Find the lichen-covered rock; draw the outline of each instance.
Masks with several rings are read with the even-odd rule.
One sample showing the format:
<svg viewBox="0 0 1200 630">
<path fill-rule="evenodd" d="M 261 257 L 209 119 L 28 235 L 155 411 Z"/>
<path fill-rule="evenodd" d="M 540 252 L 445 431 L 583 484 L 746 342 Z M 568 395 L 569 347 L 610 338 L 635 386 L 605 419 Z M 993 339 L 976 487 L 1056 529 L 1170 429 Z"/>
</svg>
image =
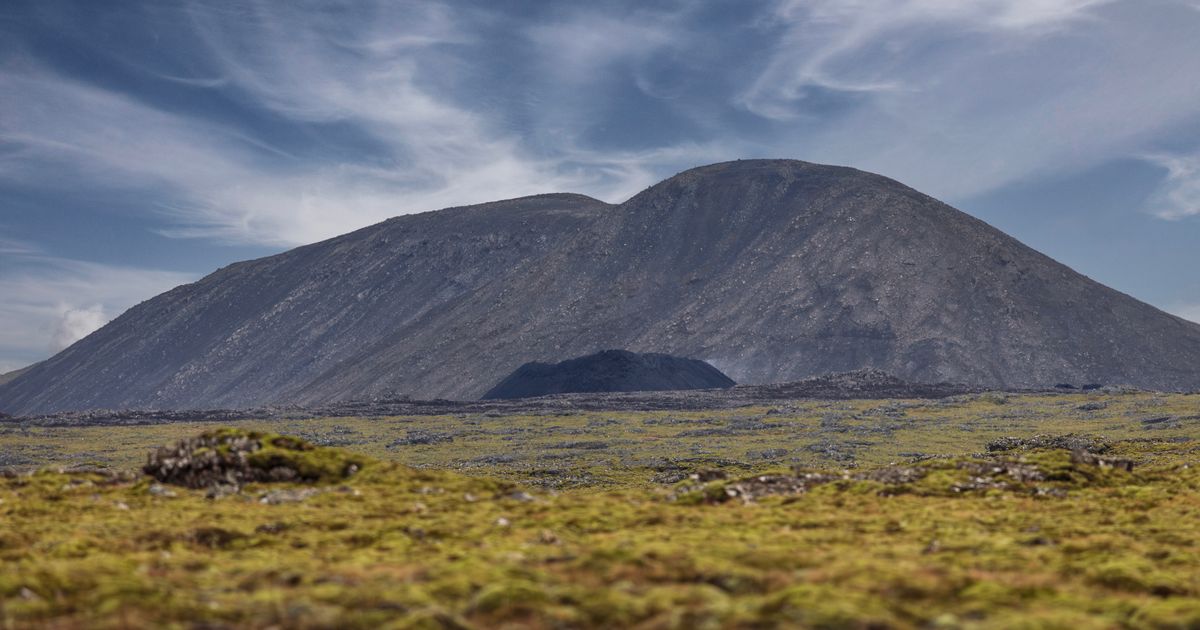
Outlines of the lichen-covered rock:
<svg viewBox="0 0 1200 630">
<path fill-rule="evenodd" d="M 736 497 L 747 503 L 766 496 L 803 494 L 816 486 L 838 482 L 873 482 L 887 486 L 901 486 L 918 481 L 925 476 L 926 470 L 917 467 L 901 466 L 889 466 L 876 469 L 851 473 L 847 470 L 840 472 L 806 470 L 798 467 L 789 474 L 762 474 L 729 482 L 721 471 L 713 471 L 718 474 L 692 473 L 688 482 L 679 486 L 674 495 L 675 499 L 685 502 L 722 502 Z M 883 494 L 892 493 L 885 490 Z"/>
<path fill-rule="evenodd" d="M 1028 438 L 1006 437 L 993 440 L 986 445 L 987 451 L 992 453 L 1016 450 L 1052 449 L 1059 449 L 1073 451 L 1084 451 L 1092 453 L 1103 453 L 1110 448 L 1109 442 L 1102 436 L 1092 436 L 1070 433 L 1061 435 L 1048 435 L 1040 434 Z"/>
<path fill-rule="evenodd" d="M 1045 445 L 1017 456 L 978 456 L 929 459 L 909 466 L 893 465 L 864 470 L 845 470 L 841 471 L 794 469 L 789 473 L 767 473 L 739 479 L 727 479 L 720 470 L 714 474 L 696 473 L 677 485 L 672 496 L 675 501 L 685 503 L 719 503 L 737 498 L 747 503 L 774 495 L 799 495 L 826 485 L 853 494 L 876 494 L 883 496 L 902 494 L 952 496 L 977 492 L 1004 491 L 1056 498 L 1066 497 L 1069 490 L 1127 482 L 1135 466 L 1132 460 L 1107 456 L 1083 449 L 1071 450 Z"/>
<path fill-rule="evenodd" d="M 272 434 L 232 429 L 217 429 L 180 442 L 174 447 L 162 447 L 149 456 L 143 471 L 160 482 L 195 488 L 211 488 L 223 486 L 239 487 L 246 483 L 259 482 L 319 482 L 340 481 L 356 473 L 363 465 L 363 459 L 337 449 L 318 447 L 299 439 Z"/>
<path fill-rule="evenodd" d="M 1111 468 L 1128 472 L 1132 472 L 1134 468 L 1134 462 L 1129 459 L 1108 457 L 1104 457 L 1091 452 L 1080 450 L 1074 450 L 1071 455 L 1071 461 L 1076 464 L 1080 464 L 1094 466 L 1101 468 Z"/>
<path fill-rule="evenodd" d="M 286 503 L 295 503 L 304 501 L 320 493 L 321 490 L 314 488 L 302 488 L 298 489 L 289 489 L 273 490 L 262 494 L 259 498 L 259 502 L 266 505 L 278 505 Z"/>
</svg>

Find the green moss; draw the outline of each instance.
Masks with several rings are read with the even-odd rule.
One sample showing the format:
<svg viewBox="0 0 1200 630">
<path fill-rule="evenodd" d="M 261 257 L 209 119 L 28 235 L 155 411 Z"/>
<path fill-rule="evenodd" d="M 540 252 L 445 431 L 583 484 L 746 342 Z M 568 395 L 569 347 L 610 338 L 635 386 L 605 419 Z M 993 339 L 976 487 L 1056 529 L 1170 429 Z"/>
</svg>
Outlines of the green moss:
<svg viewBox="0 0 1200 630">
<path fill-rule="evenodd" d="M 273 440 L 269 438 L 264 440 L 262 449 L 251 453 L 248 458 L 249 464 L 264 471 L 279 467 L 291 468 L 297 471 L 302 479 L 307 481 L 332 482 L 344 480 L 363 468 L 366 459 L 338 449 L 291 448 L 290 443 L 278 444 L 278 439 Z"/>
<path fill-rule="evenodd" d="M 831 586 L 819 584 L 803 584 L 788 588 L 766 599 L 759 611 L 765 618 L 777 623 L 817 629 L 851 629 L 893 627 L 904 624 L 891 612 L 883 601 L 860 592 L 846 592 Z"/>
<path fill-rule="evenodd" d="M 1074 409 L 1090 396 L 1013 396 L 1001 406 L 973 397 L 950 401 L 795 401 L 762 432 L 673 439 L 686 428 L 720 427 L 766 409 L 494 418 L 336 419 L 238 424 L 228 436 L 260 435 L 267 467 L 276 455 L 331 485 L 251 484 L 241 494 L 210 500 L 202 490 L 151 491 L 151 483 L 94 472 L 0 476 L 0 627 L 183 627 L 202 624 L 238 627 L 703 627 L 1184 628 L 1200 624 L 1200 486 L 1194 447 L 1183 430 L 1156 430 L 1152 442 L 1136 421 L 1141 395 L 1110 397 L 1108 409 L 1083 414 Z M 0 432 L 0 448 L 80 455 L 78 449 L 170 442 L 202 427 L 151 427 Z M 1075 462 L 1067 451 L 1022 451 L 982 457 L 983 444 L 1002 435 L 1097 433 L 1109 435 L 1112 455 L 1137 461 L 1134 473 Z M 802 492 L 743 500 L 727 491 L 754 474 L 790 474 L 792 463 L 827 480 Z M 363 441 L 344 451 L 273 439 L 282 431 L 312 432 L 319 426 Z M 392 434 L 414 427 L 461 431 L 453 443 L 387 450 Z M 541 461 L 542 445 L 562 443 L 562 433 L 614 445 Z M 856 439 L 855 466 L 806 449 L 808 444 Z M 711 468 L 724 470 L 729 479 L 668 485 L 651 477 Z M 725 462 L 717 455 L 781 449 L 797 461 Z M 1164 413 L 1195 414 L 1197 397 L 1163 396 L 1152 403 Z M 314 490 L 289 503 L 263 503 L 264 492 Z M 551 485 L 559 475 L 592 475 L 584 487 Z M 917 450 L 953 456 L 910 463 L 900 454 Z M 514 453 L 515 462 L 465 463 L 495 453 Z M 999 462 L 1017 465 L 1018 477 L 978 467 Z M 955 491 L 979 476 L 1003 483 Z M 345 481 L 338 476 L 348 463 L 361 463 L 362 471 Z M 897 469 L 919 468 L 921 475 L 896 483 Z M 705 459 L 687 459 L 693 445 L 712 451 Z M 647 440 L 627 439 L 632 428 L 645 429 Z"/>
<path fill-rule="evenodd" d="M 1200 600 L 1192 598 L 1167 598 L 1144 601 L 1130 619 L 1128 624 L 1135 627 L 1158 628 L 1195 628 L 1200 627 Z"/>
<path fill-rule="evenodd" d="M 362 469 L 368 458 L 340 449 L 319 447 L 298 438 L 236 428 L 221 428 L 205 432 L 195 438 L 181 441 L 176 447 L 155 453 L 143 470 L 166 482 L 193 486 L 225 483 L 234 478 L 241 482 L 298 480 L 312 483 L 342 481 Z"/>
<path fill-rule="evenodd" d="M 550 598 L 543 588 L 525 580 L 515 579 L 488 585 L 481 590 L 472 600 L 468 608 L 469 612 L 497 619 L 505 619 L 528 616 L 550 602 Z"/>
</svg>

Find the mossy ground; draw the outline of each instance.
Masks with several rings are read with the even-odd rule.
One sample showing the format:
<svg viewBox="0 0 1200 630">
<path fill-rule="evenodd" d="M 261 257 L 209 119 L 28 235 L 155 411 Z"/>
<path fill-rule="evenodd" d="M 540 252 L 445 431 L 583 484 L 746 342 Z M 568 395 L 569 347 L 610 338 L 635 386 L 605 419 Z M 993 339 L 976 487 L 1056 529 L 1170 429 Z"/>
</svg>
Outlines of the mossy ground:
<svg viewBox="0 0 1200 630">
<path fill-rule="evenodd" d="M 243 423 L 245 427 L 343 442 L 363 457 L 362 471 L 295 502 L 264 503 L 262 493 L 295 485 L 251 484 L 239 495 L 206 500 L 204 490 L 154 488 L 150 480 L 50 471 L 0 479 L 0 624 L 6 627 L 276 626 L 289 627 L 949 627 L 1200 628 L 1200 467 L 1200 397 L 1140 395 L 970 397 L 948 401 L 803 402 L 767 408 L 698 413 L 586 414 L 545 418 L 402 418 Z M 961 457 L 921 461 L 921 479 L 893 486 L 854 478 L 811 487 L 806 493 L 742 500 L 686 500 L 694 482 L 662 483 L 665 459 L 685 467 L 724 468 L 734 478 L 802 465 L 835 473 L 869 471 L 918 453 Z M 0 449 L 44 462 L 96 460 L 134 469 L 149 449 L 214 427 L 212 425 L 5 430 Z M 1136 460 L 1134 472 L 1075 464 L 1065 451 L 1013 451 L 999 456 L 1048 473 L 1046 479 L 955 492 L 953 486 L 969 483 L 987 441 L 1006 435 L 1102 433 L 1114 443 L 1109 455 Z M 550 490 L 553 469 L 574 477 L 570 487 Z M 1079 410 L 1087 403 L 1106 403 L 1103 409 Z"/>
<path fill-rule="evenodd" d="M 988 442 L 1001 437 L 1070 432 L 1124 438 L 1200 439 L 1200 395 L 1127 394 L 1118 396 L 1078 393 L 1063 395 L 1022 395 L 988 394 L 932 400 L 793 401 L 772 406 L 693 412 L 586 412 L 558 415 L 526 416 L 469 415 L 295 420 L 259 420 L 228 423 L 232 427 L 300 437 L 318 444 L 343 447 L 357 453 L 421 468 L 449 469 L 555 487 L 642 485 L 661 477 L 662 470 L 677 463 L 684 468 L 722 466 L 750 471 L 796 465 L 815 467 L 886 464 L 920 455 L 950 455 L 982 451 Z M 214 428 L 212 423 L 181 423 L 157 425 L 65 428 L 0 424 L 0 466 L 100 464 L 131 469 L 143 465 L 149 450 Z"/>
</svg>

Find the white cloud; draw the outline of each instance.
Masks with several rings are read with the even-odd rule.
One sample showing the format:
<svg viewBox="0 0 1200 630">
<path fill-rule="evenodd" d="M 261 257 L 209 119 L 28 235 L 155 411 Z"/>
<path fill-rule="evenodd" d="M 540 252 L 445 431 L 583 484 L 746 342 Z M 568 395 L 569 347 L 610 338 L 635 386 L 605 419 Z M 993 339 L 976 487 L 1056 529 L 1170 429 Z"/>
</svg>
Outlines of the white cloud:
<svg viewBox="0 0 1200 630">
<path fill-rule="evenodd" d="M 196 279 L 191 274 L 113 266 L 37 255 L 6 258 L 0 268 L 0 321 L 0 366 L 6 371 L 19 368 L 49 356 L 103 325 L 111 315 L 118 314 L 133 305 L 171 288 Z"/>
<path fill-rule="evenodd" d="M 81 308 L 62 307 L 62 314 L 52 334 L 50 352 L 55 353 L 60 351 L 105 325 L 109 320 L 102 305 L 94 304 Z"/>
<path fill-rule="evenodd" d="M 1200 155 L 1181 156 L 1180 155 L 1148 155 L 1144 159 L 1165 169 L 1167 175 L 1158 188 L 1152 195 L 1148 205 L 1149 210 L 1163 219 L 1179 219 L 1189 216 L 1200 215 Z"/>
</svg>

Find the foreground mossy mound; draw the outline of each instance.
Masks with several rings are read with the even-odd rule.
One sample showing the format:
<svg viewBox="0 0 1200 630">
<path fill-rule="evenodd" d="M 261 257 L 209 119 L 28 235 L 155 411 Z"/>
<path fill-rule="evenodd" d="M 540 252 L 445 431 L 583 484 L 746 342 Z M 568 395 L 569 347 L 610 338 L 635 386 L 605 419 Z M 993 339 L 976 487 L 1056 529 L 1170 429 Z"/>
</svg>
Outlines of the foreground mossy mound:
<svg viewBox="0 0 1200 630">
<path fill-rule="evenodd" d="M 328 457 L 327 473 L 283 481 L 247 479 L 240 492 L 212 498 L 203 489 L 165 488 L 154 480 L 90 470 L 0 476 L 0 627 L 114 627 L 679 628 L 1200 628 L 1200 477 L 1194 445 L 1157 441 L 1115 441 L 1103 453 L 1037 448 L 862 468 L 788 470 L 751 476 L 723 470 L 704 471 L 677 487 L 573 490 L 554 494 L 491 479 L 365 460 L 344 451 L 276 443 L 277 436 L 216 432 L 204 444 L 253 439 L 263 444 L 245 452 Z M 775 492 L 729 494 L 729 489 L 775 474 Z M 263 500 L 280 492 L 294 492 L 294 501 Z M 346 478 L 342 465 L 362 465 L 362 471 Z M 304 479 L 334 481 L 321 488 Z"/>
<path fill-rule="evenodd" d="M 236 487 L 255 482 L 299 482 L 312 483 L 341 481 L 359 472 L 365 459 L 340 449 L 318 447 L 298 438 L 246 430 L 223 428 L 181 441 L 175 447 L 162 447 L 150 455 L 143 471 L 159 481 L 194 488 L 203 488 L 224 485 Z"/>
</svg>

